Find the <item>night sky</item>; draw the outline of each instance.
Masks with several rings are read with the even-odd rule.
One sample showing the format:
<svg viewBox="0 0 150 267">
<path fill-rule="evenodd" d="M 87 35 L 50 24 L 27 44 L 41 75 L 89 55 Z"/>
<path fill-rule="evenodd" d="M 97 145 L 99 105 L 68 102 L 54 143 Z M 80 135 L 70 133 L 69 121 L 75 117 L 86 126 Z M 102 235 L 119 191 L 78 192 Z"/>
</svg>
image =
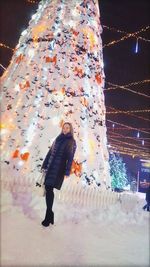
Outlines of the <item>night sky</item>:
<svg viewBox="0 0 150 267">
<path fill-rule="evenodd" d="M 149 53 L 150 49 L 150 42 L 147 42 L 139 40 L 139 52 L 135 54 L 136 38 L 130 38 L 126 40 L 114 45 L 104 48 L 103 52 L 104 62 L 104 68 L 106 79 L 106 88 L 110 87 L 109 82 L 120 85 L 125 85 L 129 83 L 143 80 L 150 79 L 150 57 Z M 104 25 L 118 29 L 130 33 L 137 31 L 150 25 L 150 1 L 146 0 L 99 0 L 100 5 L 101 23 Z M 13 48 L 17 45 L 21 32 L 26 28 L 31 17 L 35 12 L 39 4 L 30 3 L 25 0 L 0 0 L 0 8 L 1 12 L 0 17 L 1 22 L 0 41 Z M 149 109 L 149 98 L 142 96 L 124 90 L 116 89 L 118 90 L 105 91 L 105 100 L 107 111 L 111 111 L 110 107 L 122 110 L 126 110 Z M 111 141 L 108 135 L 112 133 L 112 124 L 108 120 L 110 120 L 128 125 L 139 129 L 143 128 L 150 129 L 150 124 L 148 120 L 140 119 L 129 115 L 107 114 L 108 140 L 111 145 Z M 102 36 L 103 46 L 111 41 L 119 39 L 125 35 L 117 32 L 108 30 L 104 28 Z M 120 140 L 126 141 L 126 137 L 135 137 L 135 139 L 128 139 L 128 142 L 140 145 L 142 150 L 142 144 L 136 141 L 137 130 L 119 130 L 115 129 L 116 133 L 122 134 L 125 138 Z M 0 63 L 5 67 L 7 67 L 12 56 L 12 51 L 5 48 L 0 48 Z M 149 83 L 132 86 L 126 87 L 150 96 Z M 150 39 L 150 29 L 145 32 L 138 35 L 148 39 Z M 129 167 L 134 170 L 133 158 L 127 159 Z M 138 113 L 137 115 L 149 119 L 148 113 Z M 142 133 L 139 130 L 141 138 L 150 138 L 150 135 Z M 145 148 L 147 148 L 147 152 L 149 152 L 150 144 L 150 139 L 146 139 L 147 141 Z M 0 67 L 0 74 L 1 76 L 4 70 Z M 115 123 L 115 127 L 118 127 Z"/>
</svg>

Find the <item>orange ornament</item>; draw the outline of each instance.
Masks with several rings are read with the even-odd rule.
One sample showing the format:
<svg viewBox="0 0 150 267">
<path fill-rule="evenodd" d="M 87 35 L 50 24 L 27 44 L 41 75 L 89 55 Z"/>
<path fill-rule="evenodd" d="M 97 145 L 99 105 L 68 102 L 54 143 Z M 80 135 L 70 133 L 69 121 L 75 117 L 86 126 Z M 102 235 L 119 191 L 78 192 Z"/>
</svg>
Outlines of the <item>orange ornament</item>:
<svg viewBox="0 0 150 267">
<path fill-rule="evenodd" d="M 23 60 L 24 56 L 25 55 L 21 54 L 16 58 L 16 63 L 18 63 L 18 64 Z"/>
<path fill-rule="evenodd" d="M 75 70 L 74 68 L 75 73 L 79 75 L 79 77 L 82 77 L 83 73 L 83 70 L 76 67 L 75 66 Z"/>
<path fill-rule="evenodd" d="M 80 173 L 81 175 L 82 165 L 82 164 L 74 161 L 74 159 L 71 167 L 71 173 L 75 173 L 75 174 L 77 177 Z"/>
<path fill-rule="evenodd" d="M 88 102 L 86 98 L 85 97 L 81 97 L 81 101 L 82 105 L 87 107 L 88 106 Z"/>
<path fill-rule="evenodd" d="M 62 94 L 65 94 L 65 89 L 64 86 L 61 90 Z"/>
<path fill-rule="evenodd" d="M 12 155 L 12 158 L 19 158 L 19 157 L 23 160 L 27 161 L 29 156 L 29 152 L 26 152 L 22 154 L 20 154 L 18 149 L 16 149 Z"/>
<path fill-rule="evenodd" d="M 78 32 L 73 29 L 72 28 L 72 33 L 76 36 L 78 36 L 79 32 Z"/>
<path fill-rule="evenodd" d="M 27 161 L 29 156 L 29 152 L 25 152 L 25 153 L 20 155 L 21 159 Z"/>
<path fill-rule="evenodd" d="M 28 81 L 24 82 L 26 83 L 19 84 L 20 89 L 24 90 L 25 89 L 29 88 L 30 86 L 30 82 Z"/>
<path fill-rule="evenodd" d="M 52 58 L 50 57 L 46 57 L 46 63 L 48 63 L 53 62 L 56 66 L 57 60 L 57 56 L 56 55 Z"/>
<path fill-rule="evenodd" d="M 95 78 L 98 84 L 101 84 L 102 80 L 101 76 L 98 72 L 95 76 Z"/>
<path fill-rule="evenodd" d="M 12 158 L 16 158 L 19 157 L 19 150 L 17 150 L 19 149 L 15 150 L 12 156 Z"/>
</svg>

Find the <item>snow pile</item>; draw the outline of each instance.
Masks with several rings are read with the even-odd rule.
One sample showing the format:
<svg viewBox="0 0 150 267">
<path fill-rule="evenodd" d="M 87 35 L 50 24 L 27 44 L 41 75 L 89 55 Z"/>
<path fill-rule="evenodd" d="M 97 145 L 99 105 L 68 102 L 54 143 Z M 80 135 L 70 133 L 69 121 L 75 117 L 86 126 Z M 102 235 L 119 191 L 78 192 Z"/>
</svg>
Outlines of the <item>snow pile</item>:
<svg viewBox="0 0 150 267">
<path fill-rule="evenodd" d="M 112 266 L 129 266 L 144 267 L 149 266 L 149 213 L 142 210 L 142 207 L 145 201 L 134 194 L 121 194 L 119 199 L 115 204 L 104 207 L 95 208 L 84 206 L 78 204 L 64 203 L 60 201 L 56 197 L 53 209 L 55 213 L 55 224 L 46 228 L 40 225 L 45 215 L 45 198 L 41 198 L 22 188 L 22 191 L 11 190 L 11 191 L 2 190 L 1 195 L 1 260 L 2 266 L 20 267 L 41 266 L 94 266 Z"/>
<path fill-rule="evenodd" d="M 144 212 L 142 208 L 146 200 L 139 198 L 137 194 L 132 194 L 120 193 L 117 203 L 105 205 L 97 208 L 92 207 L 92 202 L 89 206 L 83 206 L 77 203 L 68 203 L 70 202 L 64 203 L 58 199 L 58 196 L 54 198 L 54 202 L 53 209 L 55 213 L 55 222 L 59 224 L 60 223 L 65 223 L 69 221 L 73 222 L 78 223 L 85 221 L 90 221 L 93 223 L 106 223 L 115 222 L 119 224 L 129 223 L 134 224 L 142 224 L 147 223 L 147 219 L 148 215 Z M 44 216 L 46 207 L 45 197 L 40 197 L 33 192 L 24 190 L 22 187 L 22 191 L 10 191 L 2 190 L 1 195 L 1 212 L 3 212 L 12 209 L 21 211 L 29 217 L 34 218 L 35 214 L 40 217 Z"/>
</svg>

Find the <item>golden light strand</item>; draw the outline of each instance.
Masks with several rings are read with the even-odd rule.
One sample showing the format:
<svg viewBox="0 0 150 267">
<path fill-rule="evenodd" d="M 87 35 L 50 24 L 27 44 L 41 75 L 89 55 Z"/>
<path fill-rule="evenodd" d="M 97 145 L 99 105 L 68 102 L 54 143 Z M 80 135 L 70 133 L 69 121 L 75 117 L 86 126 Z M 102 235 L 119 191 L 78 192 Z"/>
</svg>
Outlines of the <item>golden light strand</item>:
<svg viewBox="0 0 150 267">
<path fill-rule="evenodd" d="M 112 137 L 116 137 L 122 139 L 130 139 L 138 142 L 142 142 L 140 141 L 144 139 L 145 140 L 146 139 L 150 140 L 150 138 L 140 138 L 128 136 L 126 136 L 113 132 L 114 133 L 111 132 L 107 134 L 109 135 L 108 136 Z M 150 145 L 149 141 L 145 141 L 145 143 L 148 143 Z"/>
<path fill-rule="evenodd" d="M 122 150 L 126 152 L 137 153 L 139 157 L 139 154 L 141 157 L 141 153 L 143 153 L 148 156 L 149 155 L 150 155 L 149 153 L 144 153 L 146 152 L 142 151 L 139 149 L 128 148 L 122 147 L 119 145 L 111 144 L 110 142 L 109 146 L 119 150 Z"/>
<path fill-rule="evenodd" d="M 134 82 L 128 84 L 122 85 L 120 86 L 126 86 L 124 87 L 131 86 L 147 83 L 150 83 L 150 80 L 146 79 L 145 80 Z M 119 88 L 118 87 L 118 85 L 113 85 L 112 87 L 108 87 L 107 89 L 104 90 L 111 90 Z M 142 88 L 137 88 L 140 89 Z"/>
<path fill-rule="evenodd" d="M 38 2 L 39 1 L 31 0 L 27 0 L 28 3 L 32 3 L 37 4 Z"/>
<path fill-rule="evenodd" d="M 144 140 L 150 140 L 150 137 L 144 137 L 144 138 L 143 137 L 138 137 L 138 138 L 137 137 L 125 136 L 124 135 L 120 135 L 119 133 L 115 132 L 114 131 L 112 132 L 112 131 L 108 133 L 108 135 L 112 135 L 113 137 L 117 137 L 118 134 L 119 136 L 123 136 L 122 138 L 124 137 L 124 138 L 129 138 L 130 139 L 131 138 L 132 139 L 133 138 L 133 139 L 137 139 L 137 141 L 140 141 L 144 139 Z M 112 130 L 112 127 L 111 130 Z M 121 138 L 121 137 L 120 138 Z"/>
<path fill-rule="evenodd" d="M 115 127 L 116 130 L 127 130 L 127 131 L 131 130 L 132 131 L 134 129 L 127 129 L 123 127 Z M 145 130 L 149 130 L 150 133 L 150 128 L 138 128 L 139 131 Z M 107 129 L 111 129 L 112 131 L 112 127 L 107 126 Z"/>
<path fill-rule="evenodd" d="M 110 89 L 108 88 L 109 89 L 104 89 L 104 91 L 108 91 L 107 92 L 111 90 L 115 90 L 120 88 L 120 89 L 131 92 L 135 94 L 149 98 L 150 98 L 150 96 L 143 93 L 141 93 L 126 87 L 122 85 L 119 85 L 108 82 L 105 83 L 107 84 L 109 84 L 115 87 Z"/>
<path fill-rule="evenodd" d="M 129 152 L 134 154 L 137 153 L 139 157 L 140 154 L 140 158 L 142 153 L 143 153 L 148 156 L 150 156 L 150 154 L 139 149 L 135 149 L 131 148 L 130 149 L 128 148 L 122 147 L 119 145 L 117 145 L 110 143 L 109 146 L 110 147 L 117 149 L 120 151 L 122 151 Z"/>
<path fill-rule="evenodd" d="M 131 110 L 125 111 L 121 110 L 115 111 L 105 112 L 108 114 L 124 114 L 129 113 L 127 114 L 134 113 L 149 113 L 150 112 L 149 108 L 148 110 Z"/>
<path fill-rule="evenodd" d="M 123 126 L 129 129 L 135 130 L 139 131 L 139 129 L 134 127 L 133 127 L 120 123 L 110 120 L 107 119 L 108 123 L 109 122 Z M 140 132 L 147 133 L 145 134 L 150 134 L 150 132 L 148 132 L 144 130 L 140 130 Z"/>
<path fill-rule="evenodd" d="M 140 151 L 134 151 L 134 152 L 129 150 L 129 151 L 126 150 L 125 152 L 124 149 L 119 148 L 121 147 L 110 146 L 112 147 L 108 148 L 110 152 L 112 152 L 117 153 L 115 152 L 122 154 L 128 155 L 134 157 L 139 157 L 139 153 L 140 155 L 140 157 L 147 158 L 149 159 L 150 155 L 148 154 L 146 154 Z"/>
<path fill-rule="evenodd" d="M 147 121 L 150 121 L 150 119 L 140 116 L 139 116 L 132 114 L 131 114 L 127 112 L 125 113 L 126 112 L 122 113 L 125 114 L 129 116 L 133 117 Z M 119 111 L 121 110 L 118 110 L 112 107 L 109 107 L 105 106 L 108 108 L 112 108 L 110 109 L 115 110 L 119 115 Z M 109 114 L 109 112 L 105 112 L 108 114 Z"/>
<path fill-rule="evenodd" d="M 109 142 L 109 146 L 113 146 L 120 149 L 125 150 L 123 151 L 137 152 L 139 153 L 140 152 L 144 153 L 148 155 L 149 155 L 149 153 L 137 148 L 133 148 L 131 147 L 132 148 L 128 147 L 121 146 L 120 144 L 112 143 L 114 142 Z"/>
<path fill-rule="evenodd" d="M 133 33 L 129 33 L 124 36 L 121 38 L 117 40 L 114 40 L 104 45 L 103 48 L 108 47 L 112 45 L 116 44 L 129 38 L 136 37 L 136 38 L 139 36 L 137 36 L 139 33 L 147 31 L 150 27 L 150 26 L 145 26 L 147 27 L 143 28 L 140 30 Z"/>
<path fill-rule="evenodd" d="M 12 48 L 7 45 L 3 44 L 4 43 L 0 43 L 0 47 L 3 47 L 11 50 L 13 51 L 16 50 Z"/>
<path fill-rule="evenodd" d="M 150 152 L 149 148 L 145 149 L 143 147 L 139 147 L 129 146 L 129 147 L 125 144 L 121 142 L 123 141 L 117 142 L 116 142 L 112 140 L 109 140 L 108 138 L 108 143 L 111 145 L 113 145 L 117 147 L 118 145 L 119 149 L 121 148 L 125 148 L 123 149 L 130 151 L 128 150 L 133 151 L 135 148 L 135 150 L 143 152 L 147 154 L 149 154 L 149 150 Z"/>
<path fill-rule="evenodd" d="M 133 152 L 135 153 L 136 152 L 140 153 L 138 152 L 144 153 L 148 155 L 150 154 L 149 152 L 148 154 L 148 152 L 143 150 L 143 149 L 138 148 L 126 147 L 122 146 L 119 144 L 114 143 L 109 141 L 109 146 L 112 146 L 113 148 L 113 146 L 121 150 Z"/>
<path fill-rule="evenodd" d="M 114 31 L 120 33 L 127 34 L 125 35 L 130 34 L 128 32 L 114 28 L 115 27 L 111 27 L 104 25 L 102 25 L 104 29 L 111 30 L 109 31 Z M 138 36 L 138 39 L 140 39 L 147 42 L 150 42 L 150 40 L 140 36 Z"/>
<path fill-rule="evenodd" d="M 148 149 L 145 147 L 141 147 L 135 144 L 133 144 L 123 141 L 121 141 L 117 139 L 117 140 L 111 137 L 109 137 L 109 141 L 110 140 L 114 141 L 119 144 L 121 143 L 122 146 L 124 144 L 130 146 L 134 148 L 134 147 L 139 149 L 146 150 Z"/>
</svg>

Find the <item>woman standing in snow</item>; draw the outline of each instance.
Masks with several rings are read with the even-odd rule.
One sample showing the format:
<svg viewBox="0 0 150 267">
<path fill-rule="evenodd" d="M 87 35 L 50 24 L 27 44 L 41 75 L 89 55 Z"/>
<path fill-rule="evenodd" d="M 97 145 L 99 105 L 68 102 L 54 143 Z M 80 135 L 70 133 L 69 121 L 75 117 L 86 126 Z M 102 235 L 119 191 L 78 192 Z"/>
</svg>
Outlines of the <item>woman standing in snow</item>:
<svg viewBox="0 0 150 267">
<path fill-rule="evenodd" d="M 52 210 L 53 203 L 54 199 L 54 194 L 53 189 L 55 188 L 59 190 L 60 190 L 65 177 L 65 176 L 68 177 L 70 175 L 71 167 L 76 149 L 76 142 L 73 136 L 73 128 L 71 123 L 67 122 L 66 121 L 63 125 L 61 133 L 60 133 L 54 141 L 50 149 L 47 154 L 41 167 L 41 170 L 45 172 L 45 182 L 44 180 L 46 195 L 45 194 L 46 202 L 46 207 L 47 205 L 46 213 L 44 221 L 42 221 L 42 225 L 45 226 L 49 226 L 50 223 L 54 225 L 54 213 Z"/>
</svg>

